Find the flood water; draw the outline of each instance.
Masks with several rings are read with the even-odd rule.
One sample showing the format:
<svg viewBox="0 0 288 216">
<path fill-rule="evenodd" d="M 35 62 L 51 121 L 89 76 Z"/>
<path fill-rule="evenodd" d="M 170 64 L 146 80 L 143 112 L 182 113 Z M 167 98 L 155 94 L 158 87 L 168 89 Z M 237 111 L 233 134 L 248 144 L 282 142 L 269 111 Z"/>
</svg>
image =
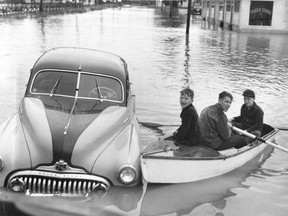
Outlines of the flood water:
<svg viewBox="0 0 288 216">
<path fill-rule="evenodd" d="M 256 101 L 265 111 L 265 122 L 280 128 L 288 128 L 288 49 L 287 35 L 255 34 L 240 33 L 210 28 L 199 19 L 192 19 L 190 34 L 186 36 L 186 11 L 174 11 L 170 19 L 168 10 L 140 7 L 123 7 L 85 13 L 53 15 L 42 17 L 28 16 L 5 18 L 0 18 L 0 123 L 16 111 L 24 93 L 30 70 L 39 56 L 50 48 L 66 46 L 94 48 L 115 53 L 124 58 L 128 63 L 131 79 L 136 95 L 136 111 L 139 121 L 158 123 L 165 125 L 180 124 L 179 90 L 188 84 L 195 92 L 194 104 L 199 114 L 204 107 L 217 102 L 218 94 L 225 89 L 234 95 L 234 101 L 226 116 L 230 117 L 238 115 L 243 101 L 241 93 L 248 87 L 256 92 Z M 223 176 L 199 182 L 174 185 L 145 185 L 134 188 L 114 188 L 104 197 L 96 197 L 86 202 L 63 199 L 49 199 L 45 203 L 36 199 L 31 203 L 19 196 L 11 195 L 0 196 L 0 198 L 18 202 L 16 207 L 30 215 L 170 215 L 194 215 L 237 216 L 272 215 L 283 216 L 288 214 L 288 154 L 277 149 L 268 148 L 265 152 L 242 167 Z M 173 132 L 175 127 L 162 127 L 157 130 L 141 126 L 141 132 L 144 147 L 161 137 Z M 281 130 L 276 137 L 276 142 L 284 147 L 288 148 L 288 131 Z M 16 210 L 9 215 L 19 215 Z"/>
</svg>

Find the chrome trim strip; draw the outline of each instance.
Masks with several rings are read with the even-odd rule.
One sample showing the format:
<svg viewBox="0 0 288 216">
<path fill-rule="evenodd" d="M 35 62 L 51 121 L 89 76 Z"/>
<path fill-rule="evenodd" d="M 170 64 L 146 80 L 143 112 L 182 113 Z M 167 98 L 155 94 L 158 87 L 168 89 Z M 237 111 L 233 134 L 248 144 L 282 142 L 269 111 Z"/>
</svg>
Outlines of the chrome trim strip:
<svg viewBox="0 0 288 216">
<path fill-rule="evenodd" d="M 74 168 L 70 167 L 67 163 L 66 169 L 65 170 L 61 170 L 61 173 L 69 173 L 86 174 L 86 172 L 82 169 Z M 55 168 L 56 164 L 55 164 L 51 166 L 40 166 L 36 168 L 37 171 L 41 171 L 56 172 L 58 173 L 60 171 Z"/>
<path fill-rule="evenodd" d="M 78 74 L 76 87 L 75 92 L 74 100 L 70 113 L 68 120 L 65 127 L 64 128 L 64 135 L 66 135 L 68 131 L 70 124 L 73 113 L 77 102 L 79 92 L 79 88 L 80 82 L 81 72 L 78 73 Z"/>
<path fill-rule="evenodd" d="M 42 187 L 45 193 L 46 191 L 46 179 L 43 179 L 42 186 Z"/>
<path fill-rule="evenodd" d="M 68 193 L 71 193 L 71 188 L 72 184 L 71 179 L 68 184 Z"/>
</svg>

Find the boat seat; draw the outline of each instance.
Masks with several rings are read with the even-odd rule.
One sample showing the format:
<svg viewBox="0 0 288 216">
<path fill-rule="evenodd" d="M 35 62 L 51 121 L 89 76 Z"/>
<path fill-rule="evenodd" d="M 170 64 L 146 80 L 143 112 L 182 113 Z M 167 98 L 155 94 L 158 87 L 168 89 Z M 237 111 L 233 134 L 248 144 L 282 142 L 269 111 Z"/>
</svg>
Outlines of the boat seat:
<svg viewBox="0 0 288 216">
<path fill-rule="evenodd" d="M 226 156 L 228 155 L 232 155 L 237 153 L 241 151 L 243 151 L 247 149 L 251 148 L 251 145 L 247 145 L 245 146 L 244 146 L 241 148 L 240 149 L 232 148 L 219 151 L 218 152 L 222 155 Z"/>
</svg>

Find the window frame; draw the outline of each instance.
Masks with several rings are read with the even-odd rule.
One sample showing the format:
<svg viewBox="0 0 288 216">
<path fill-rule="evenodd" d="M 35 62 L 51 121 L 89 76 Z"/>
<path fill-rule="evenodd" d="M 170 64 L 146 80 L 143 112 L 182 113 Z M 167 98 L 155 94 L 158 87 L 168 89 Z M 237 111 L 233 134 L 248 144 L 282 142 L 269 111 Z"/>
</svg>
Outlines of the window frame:
<svg viewBox="0 0 288 216">
<path fill-rule="evenodd" d="M 50 72 L 55 73 L 73 73 L 77 75 L 77 82 L 76 83 L 81 81 L 81 75 L 83 74 L 93 76 L 95 76 L 97 81 L 97 77 L 104 77 L 109 79 L 113 79 L 117 81 L 120 85 L 121 93 L 121 98 L 120 100 L 116 100 L 104 98 L 102 98 L 82 97 L 77 96 L 77 100 L 80 99 L 88 100 L 107 101 L 117 103 L 122 103 L 125 101 L 125 97 L 124 86 L 120 79 L 116 77 L 108 75 L 98 73 L 82 71 L 63 70 L 57 69 L 58 70 L 52 69 L 43 69 L 45 70 L 41 70 L 34 74 L 29 90 L 30 94 L 35 95 L 42 95 L 51 96 L 51 94 L 50 92 L 44 93 L 45 92 L 39 93 L 32 91 L 33 89 L 34 84 L 37 77 L 40 73 Z M 75 98 L 76 96 L 76 87 L 78 86 L 75 86 L 75 95 L 71 96 L 71 95 L 60 94 L 58 93 L 54 93 L 53 96 L 68 98 Z M 78 76 L 79 75 L 80 73 L 80 76 Z"/>
</svg>

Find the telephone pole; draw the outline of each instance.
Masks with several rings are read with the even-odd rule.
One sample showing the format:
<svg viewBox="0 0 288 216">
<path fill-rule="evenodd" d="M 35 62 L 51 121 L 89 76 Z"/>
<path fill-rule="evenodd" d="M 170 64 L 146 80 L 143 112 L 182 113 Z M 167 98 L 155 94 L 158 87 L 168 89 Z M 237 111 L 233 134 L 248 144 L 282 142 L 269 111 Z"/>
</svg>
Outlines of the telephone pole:
<svg viewBox="0 0 288 216">
<path fill-rule="evenodd" d="M 190 24 L 191 12 L 191 8 L 192 0 L 188 0 L 187 16 L 186 30 L 186 34 L 189 34 Z"/>
</svg>

